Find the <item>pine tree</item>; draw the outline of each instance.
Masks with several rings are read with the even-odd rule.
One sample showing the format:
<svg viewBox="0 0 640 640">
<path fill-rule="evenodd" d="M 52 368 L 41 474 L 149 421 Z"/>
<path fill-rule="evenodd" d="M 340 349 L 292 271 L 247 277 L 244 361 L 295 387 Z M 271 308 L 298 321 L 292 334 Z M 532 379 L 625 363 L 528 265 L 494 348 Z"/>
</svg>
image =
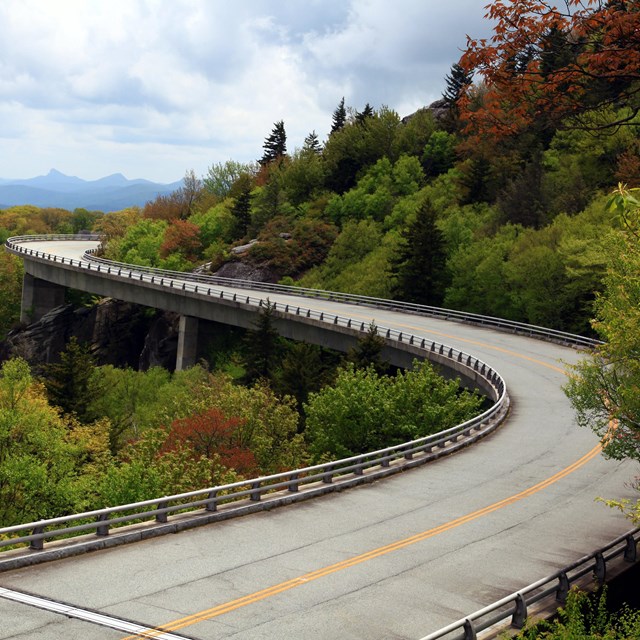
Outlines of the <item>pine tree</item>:
<svg viewBox="0 0 640 640">
<path fill-rule="evenodd" d="M 60 353 L 60 362 L 46 365 L 44 371 L 44 384 L 51 403 L 61 408 L 65 413 L 74 414 L 81 420 L 87 417 L 87 408 L 92 399 L 90 380 L 95 368 L 95 361 L 88 345 L 79 343 L 75 335 L 69 341 L 64 351 Z"/>
<path fill-rule="evenodd" d="M 402 233 L 402 243 L 391 269 L 391 274 L 395 279 L 393 290 L 394 298 L 420 304 L 435 306 L 442 304 L 448 280 L 445 245 L 443 234 L 436 225 L 436 213 L 430 202 L 425 202 L 418 211 L 415 221 Z"/>
<path fill-rule="evenodd" d="M 319 141 L 317 133 L 314 130 L 305 138 L 303 146 L 303 151 L 309 151 L 318 154 L 322 153 L 322 147 Z"/>
<path fill-rule="evenodd" d="M 231 211 L 235 219 L 234 237 L 241 238 L 247 234 L 251 221 L 251 182 L 250 177 L 246 174 L 242 174 L 236 182 L 233 189 L 234 193 L 234 203 Z"/>
<path fill-rule="evenodd" d="M 284 123 L 282 120 L 275 123 L 271 133 L 265 140 L 263 146 L 264 152 L 263 156 L 258 162 L 263 166 L 268 165 L 268 164 L 285 156 L 287 152 L 286 145 L 286 132 L 284 127 Z"/>
<path fill-rule="evenodd" d="M 453 63 L 450 74 L 445 77 L 446 84 L 446 88 L 443 94 L 443 99 L 448 112 L 444 119 L 443 125 L 446 130 L 453 133 L 458 127 L 459 113 L 457 104 L 459 99 L 468 86 L 472 83 L 472 79 L 473 75 L 457 63 Z"/>
<path fill-rule="evenodd" d="M 338 106 L 335 110 L 333 114 L 332 121 L 332 127 L 330 133 L 331 134 L 341 130 L 345 126 L 346 122 L 347 115 L 345 105 L 345 100 L 343 96 Z"/>
<path fill-rule="evenodd" d="M 367 102 L 362 112 L 357 112 L 355 118 L 356 122 L 361 125 L 365 123 L 366 120 L 374 115 L 374 111 L 370 104 Z"/>
<path fill-rule="evenodd" d="M 280 355 L 280 340 L 278 332 L 273 325 L 274 315 L 274 306 L 268 299 L 255 324 L 255 329 L 249 331 L 246 337 L 244 362 L 245 370 L 245 382 L 252 383 L 260 379 L 272 380 Z"/>
<path fill-rule="evenodd" d="M 446 88 L 443 94 L 443 98 L 449 108 L 453 108 L 463 92 L 472 82 L 472 74 L 466 70 L 457 63 L 453 63 L 450 74 L 445 77 L 446 84 Z"/>
<path fill-rule="evenodd" d="M 356 369 L 366 369 L 372 366 L 378 375 L 383 375 L 387 373 L 389 369 L 389 363 L 381 359 L 382 350 L 386 344 L 384 338 L 378 334 L 377 325 L 372 321 L 366 334 L 358 339 L 357 345 L 348 351 L 347 358 L 347 362 L 353 363 Z"/>
</svg>

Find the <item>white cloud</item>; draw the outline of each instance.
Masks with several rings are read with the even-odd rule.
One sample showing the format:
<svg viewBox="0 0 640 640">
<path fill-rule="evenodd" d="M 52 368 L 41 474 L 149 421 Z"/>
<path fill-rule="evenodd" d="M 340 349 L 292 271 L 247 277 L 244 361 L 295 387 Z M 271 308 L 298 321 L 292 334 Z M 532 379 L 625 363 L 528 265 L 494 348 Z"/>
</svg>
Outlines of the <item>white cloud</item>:
<svg viewBox="0 0 640 640">
<path fill-rule="evenodd" d="M 388 105 L 404 115 L 439 97 L 444 87 L 444 76 L 458 58 L 467 33 L 486 36 L 488 25 L 482 20 L 484 0 L 455 0 L 455 4 L 434 0 L 290 0 L 106 0 L 2 0 L 0 10 L 0 177 L 31 177 L 52 167 L 89 179 L 120 171 L 129 176 L 168 181 L 179 179 L 190 167 L 203 174 L 211 163 L 232 158 L 245 161 L 260 157 L 263 141 L 277 120 L 284 119 L 291 150 L 300 144 L 312 129 L 325 136 L 330 126 L 332 112 L 342 96 L 355 107 Z"/>
</svg>

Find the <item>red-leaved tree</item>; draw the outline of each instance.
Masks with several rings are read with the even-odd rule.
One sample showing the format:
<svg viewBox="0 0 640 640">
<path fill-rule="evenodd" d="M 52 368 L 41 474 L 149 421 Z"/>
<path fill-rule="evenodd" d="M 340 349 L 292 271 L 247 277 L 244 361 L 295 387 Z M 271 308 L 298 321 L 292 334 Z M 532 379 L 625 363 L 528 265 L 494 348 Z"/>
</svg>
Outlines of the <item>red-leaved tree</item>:
<svg viewBox="0 0 640 640">
<path fill-rule="evenodd" d="M 562 121 L 584 128 L 598 129 L 630 123 L 640 110 L 640 3 L 636 0 L 571 0 L 557 1 L 527 0 L 498 0 L 486 6 L 487 12 L 485 17 L 495 22 L 494 35 L 489 39 L 468 39 L 467 48 L 460 61 L 461 68 L 483 78 L 485 84 L 470 86 L 457 103 L 462 118 L 467 124 L 467 132 L 473 136 L 503 136 L 521 132 L 542 119 L 555 127 Z M 606 118 L 598 119 L 595 115 L 606 110 Z"/>
<path fill-rule="evenodd" d="M 163 448 L 165 452 L 172 451 L 183 445 L 189 446 L 196 456 L 201 456 L 211 460 L 217 459 L 222 465 L 244 475 L 257 471 L 257 465 L 254 455 L 243 441 L 243 428 L 245 424 L 245 420 L 235 417 L 227 417 L 218 408 L 211 408 L 199 414 L 193 415 L 183 419 L 178 419 L 173 422 L 168 436 Z"/>
</svg>

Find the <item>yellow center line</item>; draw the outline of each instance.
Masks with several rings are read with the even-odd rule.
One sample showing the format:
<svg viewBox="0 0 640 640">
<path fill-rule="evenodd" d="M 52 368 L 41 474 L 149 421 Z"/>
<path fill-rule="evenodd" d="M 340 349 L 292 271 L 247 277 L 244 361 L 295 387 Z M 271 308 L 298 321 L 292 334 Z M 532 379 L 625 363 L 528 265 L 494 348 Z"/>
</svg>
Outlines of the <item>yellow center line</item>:
<svg viewBox="0 0 640 640">
<path fill-rule="evenodd" d="M 468 523 L 533 495 L 567 476 L 586 464 L 600 453 L 601 447 L 597 445 L 580 459 L 548 478 L 518 493 L 480 509 L 428 530 L 339 562 L 302 575 L 287 581 L 274 585 L 239 598 L 193 614 L 139 634 L 125 638 L 124 640 L 133 640 L 138 637 L 149 638 L 156 638 L 164 632 L 172 632 L 203 621 L 211 619 L 303 585 L 316 580 L 420 542 Z"/>
<path fill-rule="evenodd" d="M 562 368 L 532 357 L 504 348 L 496 346 L 477 340 L 466 338 L 432 329 L 394 321 L 394 326 L 400 327 L 444 338 L 451 339 L 468 344 L 478 346 L 537 364 L 561 373 L 566 374 L 566 371 Z M 360 313 L 350 313 L 350 317 L 373 321 L 375 322 L 375 319 Z M 324 307 L 324 311 L 334 313 L 336 309 Z M 317 308 L 322 309 L 322 307 Z"/>
<path fill-rule="evenodd" d="M 552 476 L 518 493 L 480 509 L 428 530 L 325 567 L 316 570 L 236 599 L 173 621 L 159 627 L 128 637 L 122 640 L 135 640 L 135 638 L 157 638 L 165 632 L 176 631 L 203 621 L 212 619 L 241 608 L 250 605 L 311 582 L 423 541 L 473 521 L 531 496 L 557 482 L 583 466 L 598 455 L 602 449 L 599 444 L 581 458 Z M 398 326 L 456 340 L 496 351 L 529 361 L 567 375 L 564 369 L 545 362 L 504 348 L 498 347 L 478 341 L 402 323 L 394 323 Z M 365 316 L 354 314 L 360 318 Z"/>
</svg>

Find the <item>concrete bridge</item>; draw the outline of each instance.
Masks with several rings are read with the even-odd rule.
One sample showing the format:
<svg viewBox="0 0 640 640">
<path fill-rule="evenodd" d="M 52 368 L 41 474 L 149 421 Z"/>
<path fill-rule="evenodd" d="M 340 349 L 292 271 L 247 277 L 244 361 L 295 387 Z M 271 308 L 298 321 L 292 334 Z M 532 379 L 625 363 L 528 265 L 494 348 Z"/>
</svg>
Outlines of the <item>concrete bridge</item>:
<svg viewBox="0 0 640 640">
<path fill-rule="evenodd" d="M 124 628 L 115 622 L 136 623 L 132 637 L 248 638 L 419 638 L 512 592 L 596 549 L 630 528 L 626 519 L 593 500 L 598 496 L 619 498 L 634 495 L 627 484 L 638 472 L 638 464 L 602 460 L 593 433 L 576 428 L 570 407 L 560 388 L 565 378 L 563 362 L 575 362 L 579 355 L 573 348 L 503 331 L 386 308 L 377 309 L 326 299 L 304 299 L 302 306 L 314 309 L 315 317 L 295 315 L 301 298 L 273 291 L 267 297 L 284 306 L 279 329 L 287 335 L 341 347 L 356 338 L 351 329 L 372 321 L 393 331 L 447 343 L 453 350 L 471 352 L 506 378 L 512 405 L 508 420 L 494 434 L 459 453 L 381 481 L 287 507 L 105 551 L 0 574 L 0 638 L 122 638 Z M 56 287 L 69 286 L 180 312 L 184 315 L 183 366 L 188 363 L 190 318 L 201 317 L 247 325 L 255 312 L 255 301 L 266 293 L 218 286 L 223 300 L 196 301 L 201 292 L 183 289 L 137 272 L 116 267 L 81 271 L 72 266 L 91 243 L 24 243 L 20 248 L 46 252 L 55 258 L 26 258 L 25 308 L 37 315 L 56 302 Z M 398 359 L 411 356 L 419 347 L 415 342 L 394 350 Z M 350 319 L 350 325 L 328 324 L 318 314 Z M 11 594 L 28 592 L 34 598 L 17 601 Z M 491 394 L 492 381 L 478 382 Z M 475 373 L 465 371 L 470 385 Z M 112 622 L 96 621 L 98 615 Z"/>
</svg>

